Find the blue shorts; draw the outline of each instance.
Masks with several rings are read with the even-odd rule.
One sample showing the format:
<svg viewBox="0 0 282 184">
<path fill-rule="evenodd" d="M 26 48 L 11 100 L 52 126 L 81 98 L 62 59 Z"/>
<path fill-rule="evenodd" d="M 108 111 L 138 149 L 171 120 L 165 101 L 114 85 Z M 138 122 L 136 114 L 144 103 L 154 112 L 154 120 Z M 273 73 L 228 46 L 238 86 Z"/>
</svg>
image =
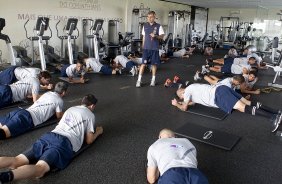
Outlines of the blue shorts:
<svg viewBox="0 0 282 184">
<path fill-rule="evenodd" d="M 4 117 L 0 117 L 0 121 L 2 125 L 6 125 L 8 128 L 11 134 L 11 137 L 14 137 L 22 134 L 32 129 L 34 126 L 32 118 L 30 114 L 27 110 L 23 109 L 17 109 L 9 113 Z"/>
<path fill-rule="evenodd" d="M 126 68 L 130 70 L 133 69 L 131 68 L 137 65 L 132 61 L 128 61 L 126 64 Z"/>
<path fill-rule="evenodd" d="M 66 71 L 66 69 L 71 65 L 69 64 L 64 64 L 61 69 L 61 77 L 68 77 Z"/>
<path fill-rule="evenodd" d="M 105 75 L 112 75 L 112 70 L 109 66 L 105 65 L 103 65 L 100 70 L 100 72 L 101 72 Z"/>
<path fill-rule="evenodd" d="M 6 85 L 0 85 L 0 108 L 6 107 L 7 106 L 11 104 L 12 102 L 13 104 L 13 96 L 10 86 Z"/>
<path fill-rule="evenodd" d="M 28 159 L 30 164 L 33 164 L 40 160 L 44 161 L 48 164 L 51 169 L 59 169 L 61 170 L 67 167 L 67 166 L 71 161 L 73 157 L 74 154 L 71 143 L 67 137 L 51 132 L 45 134 L 32 145 L 34 146 L 31 147 L 23 153 Z"/>
<path fill-rule="evenodd" d="M 13 83 L 17 81 L 17 79 L 14 73 L 14 70 L 19 66 L 12 66 L 1 72 L 0 73 L 0 84 L 4 85 L 8 85 Z"/>
<path fill-rule="evenodd" d="M 224 59 L 224 64 L 221 69 L 221 72 L 224 73 L 230 74 L 231 72 L 231 67 L 233 63 L 234 59 L 235 58 L 228 58 Z"/>
<path fill-rule="evenodd" d="M 160 63 L 160 61 L 159 50 L 152 50 L 144 49 L 143 51 L 142 60 L 142 64 L 144 64 L 159 65 Z"/>
<path fill-rule="evenodd" d="M 170 183 L 181 184 L 207 184 L 209 183 L 207 179 L 198 169 L 194 168 L 185 168 L 179 167 L 177 168 L 172 168 L 168 170 L 159 178 L 158 183 L 159 184 L 166 184 Z"/>
<path fill-rule="evenodd" d="M 229 113 L 230 114 L 232 112 L 233 108 L 238 101 L 242 98 L 242 96 L 230 88 L 226 86 L 223 85 L 218 87 L 217 88 L 215 92 L 215 103 L 219 108 L 225 112 Z"/>
</svg>

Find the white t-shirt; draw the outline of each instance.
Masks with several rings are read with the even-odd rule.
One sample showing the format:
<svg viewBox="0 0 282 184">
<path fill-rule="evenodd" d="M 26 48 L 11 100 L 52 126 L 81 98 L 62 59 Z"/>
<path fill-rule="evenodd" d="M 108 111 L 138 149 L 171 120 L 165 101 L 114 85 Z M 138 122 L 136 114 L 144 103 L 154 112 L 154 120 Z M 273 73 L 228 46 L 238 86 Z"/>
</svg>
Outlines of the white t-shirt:
<svg viewBox="0 0 282 184">
<path fill-rule="evenodd" d="M 197 154 L 196 149 L 192 143 L 187 139 L 183 138 L 161 138 L 163 139 L 159 139 L 149 147 L 147 154 L 148 163 L 148 167 L 157 167 L 160 172 L 160 175 L 163 175 L 168 169 L 173 168 L 179 167 L 192 168 L 197 168 L 197 157 L 196 159 Z"/>
<path fill-rule="evenodd" d="M 229 57 L 234 57 L 238 56 L 238 54 L 236 50 L 237 49 L 229 49 L 228 54 Z"/>
<path fill-rule="evenodd" d="M 27 109 L 26 109 L 30 114 L 33 120 L 34 126 L 38 125 L 46 121 L 51 117 L 53 116 L 55 112 L 62 112 L 63 110 L 63 101 L 59 94 L 55 92 L 47 92 L 41 96 L 34 104 Z"/>
<path fill-rule="evenodd" d="M 117 55 L 115 59 L 114 59 L 116 64 L 120 64 L 122 67 L 126 68 L 126 63 L 129 61 L 128 58 L 123 55 L 118 55 L 118 57 Z"/>
<path fill-rule="evenodd" d="M 67 67 L 66 72 L 67 76 L 70 77 L 77 77 L 78 74 L 82 74 L 85 73 L 84 69 L 82 69 L 79 71 L 76 70 L 76 64 L 71 64 L 71 65 Z"/>
<path fill-rule="evenodd" d="M 159 35 L 164 35 L 165 34 L 162 26 L 160 26 L 159 29 Z M 142 31 L 142 35 L 145 35 L 144 27 L 143 25 Z"/>
<path fill-rule="evenodd" d="M 241 65 L 239 64 L 245 65 L 249 65 L 247 57 L 241 57 L 239 58 L 234 58 L 233 63 L 235 65 Z"/>
<path fill-rule="evenodd" d="M 214 107 L 218 108 L 216 104 L 215 103 L 215 91 L 217 86 L 216 85 L 200 84 L 192 84 L 187 87 L 186 88 L 184 94 L 184 101 L 185 103 L 189 103 L 191 101 L 195 103 L 210 107 Z"/>
<path fill-rule="evenodd" d="M 232 64 L 231 69 L 231 73 L 234 74 L 242 74 L 243 72 L 243 68 L 247 68 L 245 69 L 249 70 L 251 69 L 251 65 L 247 64 L 248 65 L 244 64 Z"/>
<path fill-rule="evenodd" d="M 229 78 L 226 78 L 216 83 L 218 84 L 215 85 L 219 86 L 224 85 L 230 88 L 233 88 L 232 83 L 233 80 L 232 77 L 227 77 Z"/>
<path fill-rule="evenodd" d="M 262 57 L 258 56 L 256 53 L 252 53 L 247 56 L 248 60 L 250 57 L 254 57 L 256 60 L 257 64 L 260 64 L 262 61 Z"/>
<path fill-rule="evenodd" d="M 161 57 L 162 54 L 165 54 L 165 50 L 161 49 L 159 49 L 159 56 Z"/>
<path fill-rule="evenodd" d="M 62 118 L 59 123 L 52 132 L 62 135 L 68 138 L 70 141 L 72 145 L 73 149 L 73 151 L 77 152 L 81 147 L 83 143 L 86 133 L 90 132 L 94 133 L 95 121 L 95 117 L 94 115 L 87 107 L 83 106 L 76 106 L 68 109 L 64 114 Z"/>
<path fill-rule="evenodd" d="M 86 66 L 86 68 L 92 68 L 93 72 L 98 73 L 99 73 L 103 65 L 100 63 L 98 59 L 94 58 L 89 58 L 85 60 Z"/>
<path fill-rule="evenodd" d="M 186 51 L 186 49 L 184 48 L 182 49 L 181 49 L 177 51 L 173 52 L 173 57 L 181 57 L 185 55 Z"/>
<path fill-rule="evenodd" d="M 133 62 L 139 65 L 143 64 L 142 63 L 142 58 L 135 58 L 131 60 L 133 61 Z"/>
<path fill-rule="evenodd" d="M 257 76 L 253 81 L 249 81 L 249 77 L 248 74 L 244 74 L 243 76 L 245 79 L 245 84 L 247 88 L 252 89 L 254 85 L 257 81 Z"/>
<path fill-rule="evenodd" d="M 41 69 L 37 68 L 28 68 L 22 67 L 18 67 L 16 68 L 15 68 L 14 72 L 15 76 L 17 79 L 18 80 L 25 80 L 23 79 L 33 77 L 38 78 L 39 75 L 41 71 Z"/>
<path fill-rule="evenodd" d="M 21 101 L 27 98 L 27 96 L 38 95 L 39 93 L 40 87 L 40 83 L 38 78 L 36 78 L 32 77 L 32 78 L 25 79 L 12 84 L 10 86 L 13 96 L 13 102 L 16 102 Z"/>
</svg>

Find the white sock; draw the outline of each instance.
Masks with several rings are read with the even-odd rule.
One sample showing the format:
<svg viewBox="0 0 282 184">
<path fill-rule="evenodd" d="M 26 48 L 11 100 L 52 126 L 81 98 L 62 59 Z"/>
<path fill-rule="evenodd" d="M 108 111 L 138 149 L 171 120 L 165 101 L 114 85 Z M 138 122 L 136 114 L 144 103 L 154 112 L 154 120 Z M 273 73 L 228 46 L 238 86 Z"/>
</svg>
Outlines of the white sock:
<svg viewBox="0 0 282 184">
<path fill-rule="evenodd" d="M 138 81 L 141 81 L 142 75 L 139 74 L 138 77 Z"/>
<path fill-rule="evenodd" d="M 152 79 L 150 80 L 155 81 L 156 76 L 152 76 Z"/>
</svg>

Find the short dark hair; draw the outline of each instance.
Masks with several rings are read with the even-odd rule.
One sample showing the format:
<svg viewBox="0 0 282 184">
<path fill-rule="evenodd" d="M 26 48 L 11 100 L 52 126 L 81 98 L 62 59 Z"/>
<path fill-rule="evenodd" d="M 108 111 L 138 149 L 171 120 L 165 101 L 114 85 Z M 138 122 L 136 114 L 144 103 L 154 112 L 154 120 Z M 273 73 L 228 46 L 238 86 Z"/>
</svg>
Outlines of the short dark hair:
<svg viewBox="0 0 282 184">
<path fill-rule="evenodd" d="M 254 71 L 254 72 L 258 73 L 258 68 L 254 66 L 252 66 L 250 70 L 250 71 Z"/>
<path fill-rule="evenodd" d="M 253 70 L 252 69 L 249 73 L 250 76 L 251 74 L 255 76 L 256 78 L 257 76 L 257 71 Z"/>
<path fill-rule="evenodd" d="M 155 11 L 149 11 L 147 15 L 151 15 L 151 14 L 155 15 L 156 14 Z"/>
<path fill-rule="evenodd" d="M 85 59 L 89 58 L 88 55 L 84 55 L 82 56 L 78 56 L 77 62 L 80 61 L 84 62 Z"/>
<path fill-rule="evenodd" d="M 58 94 L 62 94 L 62 93 L 67 91 L 68 87 L 68 84 L 65 82 L 60 82 L 56 83 L 54 90 L 54 92 L 57 92 Z"/>
<path fill-rule="evenodd" d="M 77 60 L 76 64 L 77 63 L 78 63 L 82 65 L 84 65 L 84 61 L 82 60 Z"/>
<path fill-rule="evenodd" d="M 94 95 L 92 94 L 87 94 L 89 95 L 85 95 L 82 100 L 81 104 L 84 105 L 88 106 L 95 105 L 96 105 L 98 101 Z"/>
<path fill-rule="evenodd" d="M 254 57 L 250 57 L 249 60 L 251 59 L 256 61 L 256 58 Z"/>
<path fill-rule="evenodd" d="M 51 74 L 47 71 L 41 71 L 39 74 L 39 81 L 41 78 L 50 79 L 51 79 Z"/>
<path fill-rule="evenodd" d="M 237 81 L 241 84 L 244 82 L 245 82 L 245 78 L 241 75 L 235 75 L 234 74 L 233 79 Z"/>
</svg>

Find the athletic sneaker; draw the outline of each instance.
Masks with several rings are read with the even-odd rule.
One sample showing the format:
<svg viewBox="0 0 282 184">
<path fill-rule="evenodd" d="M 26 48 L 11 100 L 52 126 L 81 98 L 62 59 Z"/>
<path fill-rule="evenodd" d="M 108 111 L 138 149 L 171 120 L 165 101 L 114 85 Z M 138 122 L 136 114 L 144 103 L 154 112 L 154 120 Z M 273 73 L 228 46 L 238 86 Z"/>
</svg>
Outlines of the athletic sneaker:
<svg viewBox="0 0 282 184">
<path fill-rule="evenodd" d="M 208 58 L 207 60 L 206 58 L 206 66 L 209 67 L 213 67 L 214 66 L 213 59 L 212 58 Z"/>
<path fill-rule="evenodd" d="M 278 115 L 280 114 L 276 115 L 276 117 L 274 121 L 273 126 L 272 132 L 275 132 L 278 128 L 281 122 L 282 118 L 282 114 Z"/>
<path fill-rule="evenodd" d="M 202 79 L 199 75 L 200 72 L 198 70 L 194 76 L 194 81 L 197 81 Z"/>
<path fill-rule="evenodd" d="M 153 87 L 157 84 L 156 83 L 155 80 L 151 80 L 150 86 Z"/>
<path fill-rule="evenodd" d="M 184 84 L 178 84 L 178 89 L 180 89 L 183 85 Z"/>
<path fill-rule="evenodd" d="M 136 87 L 139 87 L 137 88 L 141 87 L 141 81 L 137 80 L 136 85 Z"/>
<path fill-rule="evenodd" d="M 185 87 L 187 87 L 188 86 L 190 82 L 189 81 L 185 81 Z"/>
<path fill-rule="evenodd" d="M 130 71 L 130 74 L 131 72 L 132 76 L 135 76 L 135 72 L 136 74 L 135 70 L 136 71 L 134 67 L 132 67 Z"/>
<path fill-rule="evenodd" d="M 122 70 L 120 68 L 117 72 L 121 75 L 122 74 Z"/>
<path fill-rule="evenodd" d="M 209 73 L 211 71 L 207 68 L 209 67 L 206 67 L 204 64 L 202 67 L 202 72 L 200 73 Z"/>
</svg>

